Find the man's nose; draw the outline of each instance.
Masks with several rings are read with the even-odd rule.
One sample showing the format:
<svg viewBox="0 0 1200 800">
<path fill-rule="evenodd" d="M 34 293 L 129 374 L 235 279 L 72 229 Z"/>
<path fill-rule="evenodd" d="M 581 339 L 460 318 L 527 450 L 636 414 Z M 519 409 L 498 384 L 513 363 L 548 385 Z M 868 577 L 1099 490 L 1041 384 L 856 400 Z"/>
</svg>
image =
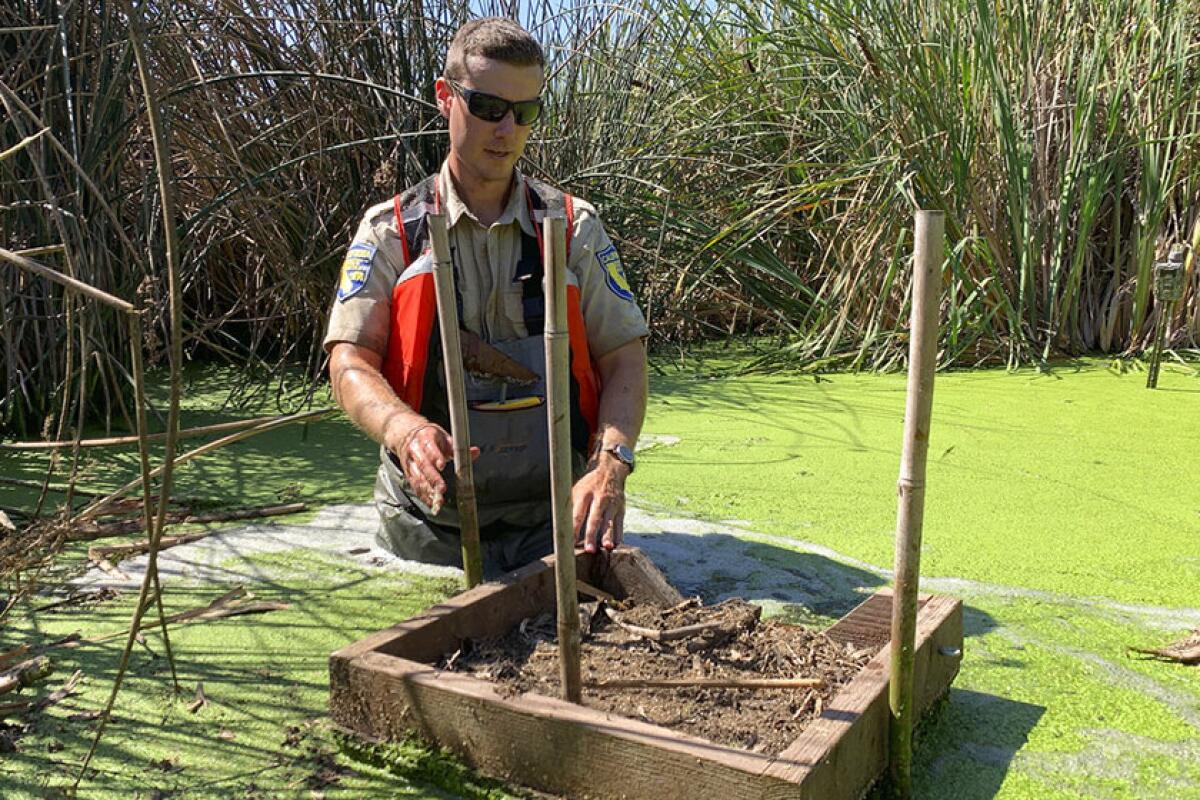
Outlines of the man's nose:
<svg viewBox="0 0 1200 800">
<path fill-rule="evenodd" d="M 512 135 L 516 127 L 514 111 L 510 108 L 501 119 L 496 123 L 495 134 L 499 137 Z"/>
</svg>

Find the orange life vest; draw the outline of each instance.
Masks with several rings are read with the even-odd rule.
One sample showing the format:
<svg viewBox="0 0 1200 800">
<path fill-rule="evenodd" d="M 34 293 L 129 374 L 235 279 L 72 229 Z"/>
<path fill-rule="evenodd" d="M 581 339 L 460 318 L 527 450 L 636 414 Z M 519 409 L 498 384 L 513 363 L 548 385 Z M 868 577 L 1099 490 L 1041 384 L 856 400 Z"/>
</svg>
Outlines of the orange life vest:
<svg viewBox="0 0 1200 800">
<path fill-rule="evenodd" d="M 398 397 L 412 408 L 448 428 L 449 422 L 426 412 L 445 407 L 444 397 L 431 404 L 429 392 L 442 390 L 436 378 L 431 379 L 442 367 L 433 275 L 428 261 L 414 264 L 428 249 L 427 214 L 441 211 L 437 175 L 431 176 L 393 199 L 396 227 L 400 237 L 405 267 L 392 289 L 389 341 L 382 372 Z M 543 267 L 540 221 L 548 211 L 560 209 L 566 212 L 567 250 L 569 259 L 574 210 L 572 196 L 541 182 L 525 178 L 527 207 L 537 235 L 532 237 L 522 230 L 522 254 L 512 279 L 523 284 L 524 319 L 529 336 L 542 336 L 544 324 Z M 578 286 L 567 285 L 567 305 L 570 357 L 571 437 L 573 450 L 586 457 L 591 451 L 598 423 L 600 380 L 589 351 Z M 460 316 L 462 305 L 458 297 Z"/>
</svg>

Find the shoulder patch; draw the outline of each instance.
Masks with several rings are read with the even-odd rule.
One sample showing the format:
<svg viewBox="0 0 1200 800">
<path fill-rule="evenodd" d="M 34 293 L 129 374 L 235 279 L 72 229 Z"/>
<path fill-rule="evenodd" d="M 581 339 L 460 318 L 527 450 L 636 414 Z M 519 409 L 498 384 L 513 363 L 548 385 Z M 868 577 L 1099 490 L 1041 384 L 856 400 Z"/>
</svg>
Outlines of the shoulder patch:
<svg viewBox="0 0 1200 800">
<path fill-rule="evenodd" d="M 343 262 L 337 297 L 339 301 L 345 301 L 359 292 L 366 284 L 371 270 L 373 258 L 378 246 L 362 243 L 356 243 L 350 247 Z"/>
<path fill-rule="evenodd" d="M 634 298 L 621 264 L 620 258 L 614 245 L 610 245 L 596 253 L 596 258 L 605 273 L 605 281 L 610 291 L 619 297 L 627 301 L 633 302 Z"/>
</svg>

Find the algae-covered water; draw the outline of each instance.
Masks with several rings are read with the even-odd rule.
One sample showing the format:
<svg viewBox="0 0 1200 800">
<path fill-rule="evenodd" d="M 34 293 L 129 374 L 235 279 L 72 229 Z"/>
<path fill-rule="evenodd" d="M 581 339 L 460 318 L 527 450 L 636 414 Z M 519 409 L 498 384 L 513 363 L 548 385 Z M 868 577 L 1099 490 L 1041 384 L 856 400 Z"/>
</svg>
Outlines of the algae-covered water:
<svg viewBox="0 0 1200 800">
<path fill-rule="evenodd" d="M 931 440 L 922 571 L 925 588 L 964 599 L 967 631 L 963 666 L 947 701 L 919 730 L 916 796 L 926 798 L 1200 798 L 1200 669 L 1131 659 L 1126 647 L 1160 645 L 1200 625 L 1200 377 L 1182 364 L 1166 369 L 1156 392 L 1143 389 L 1144 375 L 1090 360 L 1039 372 L 969 371 L 938 375 Z M 391 624 L 458 590 L 459 578 L 377 568 L 368 557 L 294 547 L 310 531 L 316 545 L 337 516 L 325 512 L 291 521 L 288 549 L 238 548 L 236 537 L 200 580 L 174 580 L 166 592 L 167 612 L 200 606 L 242 582 L 260 598 L 289 602 L 285 611 L 180 627 L 171 635 L 186 693 L 176 700 L 157 634 L 135 649 L 130 675 L 81 797 L 152 797 L 508 797 L 514 791 L 476 777 L 454 760 L 412 744 L 365 749 L 337 740 L 324 721 L 327 655 L 337 647 Z M 681 588 L 713 600 L 736 594 L 763 604 L 770 613 L 815 623 L 831 620 L 888 580 L 905 387 L 903 375 L 728 376 L 713 359 L 658 363 L 639 467 L 631 482 L 631 535 Z M 376 453 L 343 419 L 265 435 L 182 469 L 177 493 L 214 505 L 245 505 L 297 498 L 320 504 L 366 502 Z M 52 687 L 79 668 L 85 675 L 79 693 L 48 710 L 0 761 L 0 797 L 51 797 L 73 778 L 94 730 L 88 716 L 106 700 L 122 641 L 59 650 Z M 18 608 L 0 635 L 0 650 L 80 630 L 89 637 L 121 629 L 133 603 L 128 594 L 92 609 L 30 611 L 49 596 Z M 214 412 L 223 373 L 195 373 L 189 386 L 185 425 L 221 421 L 270 409 Z M 84 465 L 83 482 L 93 489 L 119 485 L 134 466 L 130 455 L 96 457 Z M 3 453 L 0 470 L 5 476 L 36 477 L 43 460 Z M 192 715 L 186 709 L 200 681 L 211 704 Z M 0 488 L 0 507 L 28 502 L 20 491 Z"/>
</svg>

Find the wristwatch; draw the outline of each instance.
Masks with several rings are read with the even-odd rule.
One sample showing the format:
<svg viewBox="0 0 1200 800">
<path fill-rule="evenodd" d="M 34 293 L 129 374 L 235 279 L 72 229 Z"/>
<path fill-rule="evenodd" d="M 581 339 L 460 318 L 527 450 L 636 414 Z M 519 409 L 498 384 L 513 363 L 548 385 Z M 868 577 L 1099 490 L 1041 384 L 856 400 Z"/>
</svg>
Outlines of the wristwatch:
<svg viewBox="0 0 1200 800">
<path fill-rule="evenodd" d="M 635 468 L 635 456 L 633 450 L 624 444 L 619 442 L 603 447 L 601 452 L 606 452 L 611 454 L 618 460 L 627 466 L 631 475 Z"/>
</svg>

